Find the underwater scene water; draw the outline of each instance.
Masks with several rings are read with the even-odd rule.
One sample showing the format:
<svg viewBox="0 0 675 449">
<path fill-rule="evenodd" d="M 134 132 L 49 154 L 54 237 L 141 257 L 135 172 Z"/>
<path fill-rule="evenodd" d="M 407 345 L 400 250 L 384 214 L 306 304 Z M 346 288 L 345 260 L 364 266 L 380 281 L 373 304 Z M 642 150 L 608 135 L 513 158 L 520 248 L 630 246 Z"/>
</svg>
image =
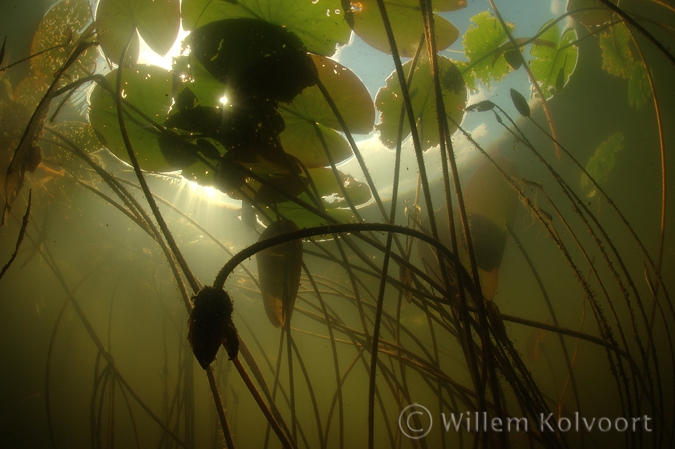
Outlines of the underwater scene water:
<svg viewBox="0 0 675 449">
<path fill-rule="evenodd" d="M 675 307 L 675 254 L 673 152 L 675 141 L 675 4 L 670 0 L 59 0 L 4 0 L 0 6 L 0 161 L 1 182 L 0 275 L 0 448 L 507 448 L 669 448 L 675 446 Z"/>
</svg>

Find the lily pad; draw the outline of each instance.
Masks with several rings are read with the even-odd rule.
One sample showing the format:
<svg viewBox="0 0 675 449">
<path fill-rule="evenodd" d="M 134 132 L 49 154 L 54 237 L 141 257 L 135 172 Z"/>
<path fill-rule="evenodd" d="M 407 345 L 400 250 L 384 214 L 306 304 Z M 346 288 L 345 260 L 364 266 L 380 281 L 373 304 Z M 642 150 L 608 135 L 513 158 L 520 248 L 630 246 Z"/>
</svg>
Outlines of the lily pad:
<svg viewBox="0 0 675 449">
<path fill-rule="evenodd" d="M 497 18 L 485 10 L 470 19 L 472 23 L 463 38 L 463 46 L 466 57 L 469 59 L 468 70 L 463 72 L 465 77 L 473 77 L 485 83 L 490 88 L 491 80 L 499 81 L 509 72 L 510 66 L 502 53 L 495 61 L 494 56 L 500 51 L 500 47 L 507 41 L 508 37 Z M 514 24 L 507 24 L 511 33 L 515 28 Z"/>
<path fill-rule="evenodd" d="M 207 71 L 197 58 L 189 56 L 183 56 L 174 59 L 173 71 L 183 83 L 196 97 L 200 105 L 206 107 L 219 107 L 223 105 L 223 99 L 227 97 L 227 87 Z"/>
<path fill-rule="evenodd" d="M 312 59 L 316 67 L 318 77 L 325 87 L 344 119 L 347 127 L 351 133 L 366 134 L 372 131 L 375 118 L 375 112 L 373 102 L 367 89 L 361 81 L 351 70 L 328 58 L 312 54 Z M 317 85 L 306 89 L 287 106 L 281 105 L 282 109 L 288 112 L 311 122 L 316 122 L 339 131 L 344 131 Z"/>
<path fill-rule="evenodd" d="M 165 121 L 172 103 L 173 91 L 173 77 L 171 73 L 162 68 L 154 66 L 139 65 L 123 69 L 122 96 L 156 123 L 162 125 Z M 123 160 L 128 161 L 128 156 L 119 127 L 115 101 L 109 93 L 98 84 L 91 95 L 90 121 L 102 144 Z M 137 156 L 140 167 L 145 170 L 156 171 L 167 171 L 175 168 L 166 161 L 159 146 L 157 130 L 143 118 L 126 106 L 125 125 L 133 148 Z M 116 85 L 117 69 L 106 75 L 106 79 L 112 87 Z"/>
<path fill-rule="evenodd" d="M 439 144 L 439 137 L 436 102 L 433 82 L 428 59 L 422 58 L 416 68 L 410 88 L 410 92 L 415 117 L 424 151 Z M 387 79 L 385 87 L 380 89 L 376 98 L 376 105 L 381 114 L 381 123 L 376 126 L 382 142 L 389 148 L 394 148 L 397 142 L 400 117 L 403 101 L 397 75 L 393 72 Z M 449 58 L 439 57 L 438 62 L 442 92 L 447 117 L 453 120 L 448 123 L 451 135 L 457 128 L 453 123 L 460 123 L 463 117 L 467 99 L 467 91 L 465 83 L 457 67 Z M 410 133 L 409 120 L 405 119 L 403 123 L 403 138 Z M 404 66 L 406 74 L 412 61 L 408 61 Z"/>
<path fill-rule="evenodd" d="M 403 57 L 412 57 L 420 43 L 421 37 L 424 33 L 422 16 L 418 0 L 385 0 L 385 4 L 389 21 L 393 30 L 399 54 Z M 361 0 L 357 2 L 349 0 L 342 0 L 343 7 L 347 12 L 345 16 L 349 24 L 357 35 L 374 48 L 391 55 L 391 48 L 385 30 L 380 11 L 376 0 Z M 458 39 L 460 32 L 455 26 L 439 15 L 434 15 L 434 21 L 437 51 L 441 51 L 448 47 Z M 434 11 L 452 11 L 466 7 L 466 0 L 447 0 L 442 2 L 434 2 Z"/>
<path fill-rule="evenodd" d="M 593 27 L 601 25 L 611 20 L 612 12 L 611 10 L 604 6 L 600 0 L 569 0 L 567 8 L 567 11 L 570 12 L 572 17 L 587 27 Z"/>
<path fill-rule="evenodd" d="M 616 154 L 623 149 L 623 143 L 624 137 L 622 132 L 617 132 L 599 145 L 594 154 L 589 160 L 585 167 L 586 170 L 598 184 L 603 184 L 607 182 L 610 174 L 616 163 Z M 582 188 L 587 188 L 591 187 L 591 182 L 586 175 L 582 173 L 581 178 L 581 184 Z M 590 197 L 596 192 L 592 191 L 589 195 Z"/>
<path fill-rule="evenodd" d="M 53 49 L 30 59 L 31 66 L 35 73 L 50 85 L 54 75 L 65 62 L 79 39 L 81 33 L 91 21 L 89 2 L 85 0 L 64 0 L 55 4 L 46 14 L 40 23 L 31 43 L 31 53 L 36 54 L 48 49 Z M 85 68 L 90 70 L 94 68 L 98 54 L 95 48 L 90 48 L 81 55 L 79 60 Z M 67 72 L 69 79 L 73 81 L 87 74 L 78 64 L 74 64 Z M 58 48 L 52 48 L 56 46 L 63 46 Z M 63 79 L 64 86 L 67 81 Z"/>
<path fill-rule="evenodd" d="M 324 168 L 308 169 L 318 191 L 321 196 L 326 208 L 348 207 L 348 204 L 338 184 L 332 169 Z M 369 201 L 372 197 L 370 190 L 366 184 L 356 180 L 350 175 L 339 172 L 341 177 L 341 181 L 351 201 L 356 205 L 364 204 Z"/>
<path fill-rule="evenodd" d="M 573 44 L 577 39 L 577 32 L 573 29 L 567 29 L 560 38 L 558 26 L 557 24 L 544 31 L 539 37 L 538 42 L 533 43 L 530 53 L 532 57 L 530 67 L 533 74 L 546 98 L 550 98 L 554 93 L 559 93 L 567 82 L 576 67 L 578 56 L 578 48 Z M 547 27 L 548 23 L 541 28 Z"/>
<path fill-rule="evenodd" d="M 284 151 L 296 157 L 308 168 L 330 166 L 330 161 L 327 156 L 323 145 L 316 131 L 320 132 L 328 148 L 334 163 L 339 163 L 352 156 L 352 150 L 346 139 L 336 131 L 321 124 L 316 124 L 316 128 L 311 122 L 283 110 L 279 111 L 285 122 L 285 130 L 279 135 Z"/>
<path fill-rule="evenodd" d="M 181 7 L 183 26 L 186 30 L 194 30 L 211 22 L 219 20 L 237 18 L 253 18 L 266 21 L 283 27 L 299 37 L 310 52 L 329 56 L 335 53 L 336 45 L 342 45 L 348 42 L 351 31 L 345 21 L 342 13 L 340 0 L 322 0 L 318 1 L 304 0 L 238 0 L 183 0 Z"/>
<path fill-rule="evenodd" d="M 101 0 L 96 13 L 96 19 L 99 24 L 99 39 L 106 55 L 114 63 L 118 63 L 124 47 L 135 27 L 143 39 L 153 51 L 161 55 L 166 54 L 172 47 L 177 37 L 180 26 L 180 5 L 179 0 Z"/>
<path fill-rule="evenodd" d="M 603 63 L 602 68 L 612 75 L 625 78 L 629 78 L 632 72 L 635 61 L 630 46 L 631 36 L 626 26 L 623 22 L 615 25 L 605 32 L 600 35 L 599 42 L 602 53 Z"/>
<path fill-rule="evenodd" d="M 237 18 L 211 22 L 193 31 L 190 38 L 191 55 L 197 58 L 210 74 L 230 88 L 234 97 L 243 98 L 255 97 L 271 101 L 290 102 L 305 88 L 316 83 L 316 69 L 297 36 L 281 26 L 260 20 L 247 18 Z"/>
</svg>

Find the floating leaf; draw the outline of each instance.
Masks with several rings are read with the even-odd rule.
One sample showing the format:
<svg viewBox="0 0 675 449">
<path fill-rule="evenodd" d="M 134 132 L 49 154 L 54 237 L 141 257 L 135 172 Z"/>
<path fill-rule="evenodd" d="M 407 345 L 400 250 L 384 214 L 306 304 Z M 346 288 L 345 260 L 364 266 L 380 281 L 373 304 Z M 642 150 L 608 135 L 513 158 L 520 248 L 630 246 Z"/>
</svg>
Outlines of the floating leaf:
<svg viewBox="0 0 675 449">
<path fill-rule="evenodd" d="M 88 0 L 64 0 L 55 4 L 44 16 L 33 38 L 31 46 L 31 53 L 36 54 L 48 49 L 53 49 L 30 59 L 31 66 L 35 73 L 50 85 L 54 75 L 64 63 L 76 44 L 77 39 L 71 39 L 72 43 L 67 41 L 64 36 L 75 31 L 78 38 L 80 33 L 91 21 L 91 14 Z M 80 56 L 80 61 L 85 68 L 89 70 L 93 69 L 99 52 L 94 48 L 90 48 Z M 68 73 L 70 81 L 88 75 L 80 66 L 76 65 L 70 69 Z"/>
<path fill-rule="evenodd" d="M 237 356 L 239 343 L 237 333 L 232 320 L 233 305 L 229 296 L 224 290 L 206 286 L 201 289 L 193 299 L 193 306 L 188 323 L 188 339 L 194 354 L 203 369 L 207 369 L 215 358 L 221 344 L 225 344 L 230 361 Z"/>
<path fill-rule="evenodd" d="M 191 53 L 206 69 L 213 77 L 227 86 L 226 95 L 236 97 L 229 100 L 236 102 L 244 98 L 256 98 L 274 101 L 290 102 L 306 87 L 316 83 L 316 69 L 298 37 L 281 26 L 260 20 L 247 18 L 238 18 L 211 22 L 193 31 L 190 39 Z"/>
<path fill-rule="evenodd" d="M 601 25 L 611 20 L 612 12 L 604 6 L 600 0 L 569 0 L 567 8 L 567 12 L 570 12 L 572 17 L 587 27 L 593 27 Z"/>
<path fill-rule="evenodd" d="M 634 65 L 631 76 L 630 75 L 628 86 L 628 93 L 629 103 L 637 108 L 639 108 L 646 103 L 646 102 L 651 96 L 651 88 L 644 63 L 640 62 Z"/>
<path fill-rule="evenodd" d="M 578 38 L 575 30 L 568 28 L 560 38 L 558 25 L 555 24 L 542 33 L 537 41 L 533 43 L 530 52 L 531 57 L 530 66 L 532 73 L 539 84 L 545 98 L 549 98 L 555 93 L 559 93 L 567 82 L 576 67 L 578 56 L 578 48 L 572 44 Z M 540 30 L 541 33 L 551 22 L 547 22 Z"/>
<path fill-rule="evenodd" d="M 601 143 L 587 163 L 585 168 L 589 175 L 594 179 L 597 184 L 603 184 L 607 182 L 610 174 L 616 163 L 616 153 L 622 150 L 624 137 L 622 132 L 617 132 Z M 586 175 L 582 173 L 581 178 L 581 184 L 582 188 L 587 188 L 591 186 L 591 182 Z M 596 192 L 592 191 L 589 195 L 590 197 Z"/>
<path fill-rule="evenodd" d="M 99 39 L 106 54 L 115 64 L 119 63 L 122 51 L 135 27 L 143 39 L 154 52 L 163 55 L 169 51 L 177 38 L 180 25 L 180 5 L 179 0 L 101 0 L 96 13 L 96 19 L 99 24 Z"/>
<path fill-rule="evenodd" d="M 332 169 L 324 168 L 308 169 L 316 187 L 318 192 L 327 208 L 347 207 L 348 204 L 338 184 Z M 366 184 L 356 180 L 350 175 L 346 175 L 342 172 L 338 172 L 341 178 L 341 182 L 346 192 L 353 204 L 358 205 L 368 202 L 372 197 L 370 190 Z"/>
<path fill-rule="evenodd" d="M 333 100 L 344 119 L 347 127 L 351 133 L 366 134 L 372 131 L 375 118 L 374 105 L 366 87 L 352 71 L 331 59 L 322 56 L 312 55 L 318 76 Z M 342 132 L 341 126 L 317 85 L 306 89 L 287 106 L 282 105 L 282 109 L 311 122 L 316 122 Z"/>
<path fill-rule="evenodd" d="M 332 129 L 342 130 L 338 120 L 318 87 L 313 86 L 306 89 L 289 104 L 280 106 L 281 114 L 287 126 L 280 136 L 284 150 L 297 157 L 308 167 L 322 167 L 331 165 L 324 148 L 318 133 L 320 132 L 328 147 L 334 163 L 339 163 L 352 156 L 352 151 L 346 139 Z M 355 74 L 342 65 L 322 56 L 312 55 L 320 79 L 341 113 L 350 132 L 355 133 L 369 133 L 373 128 L 375 116 L 374 105 L 367 89 Z"/>
<path fill-rule="evenodd" d="M 472 23 L 463 38 L 463 46 L 465 54 L 469 60 L 468 68 L 470 67 L 465 76 L 474 77 L 490 86 L 491 80 L 500 81 L 509 71 L 509 65 L 503 56 L 495 61 L 493 55 L 497 53 L 501 45 L 507 41 L 508 37 L 497 18 L 491 15 L 488 11 L 484 11 L 471 18 Z M 514 25 L 508 24 L 510 33 L 515 29 Z"/>
<path fill-rule="evenodd" d="M 418 0 L 385 0 L 384 2 L 400 56 L 405 57 L 412 57 L 416 50 L 424 33 L 422 16 Z M 380 11 L 376 0 L 362 0 L 358 1 L 342 0 L 343 7 L 347 12 L 345 16 L 350 26 L 358 36 L 371 46 L 386 53 L 391 54 L 391 48 L 385 30 Z M 444 18 L 438 15 L 434 15 L 434 30 L 436 38 L 436 46 L 438 51 L 444 50 L 455 42 L 459 36 L 459 30 Z M 434 11 L 452 11 L 466 7 L 466 0 L 447 0 L 442 2 L 434 2 Z"/>
<path fill-rule="evenodd" d="M 347 43 L 351 32 L 342 14 L 340 0 L 321 0 L 317 2 L 309 0 L 284 0 L 283 4 L 274 2 L 253 0 L 183 0 L 181 7 L 182 13 L 183 27 L 187 30 L 192 30 L 217 20 L 237 18 L 257 18 L 283 27 L 298 36 L 310 52 L 329 56 L 335 53 L 336 45 L 342 45 Z"/>
<path fill-rule="evenodd" d="M 416 68 L 410 88 L 410 93 L 416 122 L 420 131 L 420 136 L 424 151 L 439 144 L 439 135 L 435 92 L 428 59 L 424 58 L 420 60 Z M 380 89 L 376 98 L 376 106 L 381 112 L 381 123 L 375 127 L 381 132 L 381 141 L 390 148 L 394 148 L 397 142 L 401 110 L 403 103 L 400 87 L 396 73 L 392 73 L 386 80 L 386 87 Z M 449 123 L 450 133 L 455 132 L 456 126 L 452 123 L 460 123 L 464 114 L 467 98 L 467 90 L 463 79 L 458 69 L 452 61 L 444 57 L 438 57 L 438 63 L 440 80 L 447 117 L 451 119 Z M 403 122 L 403 137 L 407 136 L 410 131 L 409 122 L 406 118 Z M 407 74 L 412 60 L 403 65 L 403 69 Z"/>
<path fill-rule="evenodd" d="M 156 123 L 162 125 L 166 119 L 172 102 L 173 92 L 173 77 L 171 73 L 162 68 L 155 66 L 139 65 L 123 69 L 122 96 L 124 98 Z M 109 92 L 97 85 L 91 96 L 90 121 L 102 144 L 123 160 L 128 161 L 128 154 L 119 127 L 115 102 Z M 130 106 L 125 106 L 125 125 L 133 148 L 137 156 L 140 167 L 145 170 L 156 171 L 165 171 L 174 169 L 166 160 L 161 151 L 157 137 L 159 132 L 143 118 L 131 110 Z M 116 86 L 117 69 L 105 76 L 110 86 Z"/>
<path fill-rule="evenodd" d="M 271 247 L 257 253 L 256 258 L 261 291 L 266 312 L 269 320 L 276 327 L 284 327 L 287 321 L 291 319 L 299 286 L 302 263 L 303 250 L 301 240 L 297 239 Z M 261 234 L 259 241 L 299 229 L 294 222 L 289 220 L 280 220 L 273 223 Z"/>
<path fill-rule="evenodd" d="M 524 117 L 530 117 L 530 109 L 529 105 L 523 95 L 514 89 L 510 89 L 510 95 L 515 106 L 518 112 Z"/>
<path fill-rule="evenodd" d="M 226 86 L 207 71 L 197 58 L 192 58 L 189 56 L 183 56 L 174 59 L 173 72 L 183 81 L 183 85 L 188 88 L 195 96 L 201 106 L 208 107 L 223 107 L 222 100 L 226 96 Z"/>
<path fill-rule="evenodd" d="M 607 31 L 601 34 L 599 40 L 599 44 L 602 50 L 603 63 L 602 68 L 612 75 L 625 78 L 629 78 L 632 72 L 635 61 L 629 44 L 631 40 L 630 34 L 625 24 L 622 22 L 616 24 Z"/>
<path fill-rule="evenodd" d="M 308 168 L 329 166 L 330 162 L 326 154 L 322 143 L 317 133 L 317 127 L 329 149 L 333 162 L 337 164 L 351 157 L 353 153 L 349 144 L 345 138 L 337 132 L 320 124 L 315 125 L 296 115 L 292 115 L 282 109 L 281 114 L 285 122 L 285 130 L 280 134 L 281 144 L 286 152 L 298 158 Z"/>
</svg>

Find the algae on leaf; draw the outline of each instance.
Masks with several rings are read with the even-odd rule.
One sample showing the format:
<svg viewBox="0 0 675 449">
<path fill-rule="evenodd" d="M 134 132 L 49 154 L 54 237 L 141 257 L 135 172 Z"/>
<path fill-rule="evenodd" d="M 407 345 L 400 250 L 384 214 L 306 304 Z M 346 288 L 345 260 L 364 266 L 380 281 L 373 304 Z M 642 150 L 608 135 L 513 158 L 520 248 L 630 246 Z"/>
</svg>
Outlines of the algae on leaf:
<svg viewBox="0 0 675 449">
<path fill-rule="evenodd" d="M 91 16 L 89 4 L 86 0 L 72 0 L 58 2 L 49 10 L 40 23 L 31 43 L 31 53 L 36 55 L 44 51 L 30 60 L 31 67 L 38 78 L 46 84 L 50 84 L 55 74 L 63 65 L 76 45 L 82 33 L 91 22 Z M 89 48 L 80 56 L 79 63 L 74 65 L 67 71 L 68 81 L 73 81 L 87 74 L 83 68 L 87 70 L 93 70 L 98 54 L 95 48 Z M 66 83 L 65 78 L 62 85 Z"/>
</svg>

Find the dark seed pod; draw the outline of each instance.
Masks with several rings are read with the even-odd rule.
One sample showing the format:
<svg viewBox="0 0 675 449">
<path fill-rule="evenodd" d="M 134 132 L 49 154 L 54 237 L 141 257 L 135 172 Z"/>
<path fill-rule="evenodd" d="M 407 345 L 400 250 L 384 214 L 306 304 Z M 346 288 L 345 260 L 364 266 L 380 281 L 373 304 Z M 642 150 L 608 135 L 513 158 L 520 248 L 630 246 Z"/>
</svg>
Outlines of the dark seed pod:
<svg viewBox="0 0 675 449">
<path fill-rule="evenodd" d="M 236 329 L 232 321 L 233 306 L 230 297 L 224 290 L 206 286 L 193 298 L 193 307 L 189 320 L 188 340 L 195 355 L 202 368 L 206 369 L 215 358 L 221 344 L 225 345 L 230 360 L 237 356 L 239 343 Z"/>
</svg>

